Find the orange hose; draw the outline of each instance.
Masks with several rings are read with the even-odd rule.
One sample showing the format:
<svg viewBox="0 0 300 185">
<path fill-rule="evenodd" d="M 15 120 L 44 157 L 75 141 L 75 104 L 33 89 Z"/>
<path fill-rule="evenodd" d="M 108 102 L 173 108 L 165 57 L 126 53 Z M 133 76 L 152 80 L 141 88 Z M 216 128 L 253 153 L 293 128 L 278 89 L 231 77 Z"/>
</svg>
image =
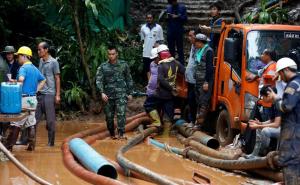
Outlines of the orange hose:
<svg viewBox="0 0 300 185">
<path fill-rule="evenodd" d="M 92 129 L 86 130 L 70 136 L 68 137 L 64 140 L 61 148 L 63 153 L 63 161 L 68 170 L 77 176 L 86 181 L 93 184 L 107 184 L 116 185 L 125 184 L 121 182 L 116 180 L 115 180 L 99 175 L 98 175 L 87 170 L 83 167 L 75 160 L 73 155 L 70 150 L 68 142 L 72 139 L 76 137 L 82 138 L 87 137 L 85 141 L 90 144 L 94 142 L 98 139 L 102 139 L 110 135 L 108 131 L 103 126 L 96 129 Z M 143 122 L 150 122 L 150 118 L 145 116 L 145 112 L 140 114 L 136 115 L 127 119 L 125 129 L 127 131 L 129 131 L 133 129 Z M 97 134 L 94 134 L 98 132 L 101 132 Z"/>
</svg>

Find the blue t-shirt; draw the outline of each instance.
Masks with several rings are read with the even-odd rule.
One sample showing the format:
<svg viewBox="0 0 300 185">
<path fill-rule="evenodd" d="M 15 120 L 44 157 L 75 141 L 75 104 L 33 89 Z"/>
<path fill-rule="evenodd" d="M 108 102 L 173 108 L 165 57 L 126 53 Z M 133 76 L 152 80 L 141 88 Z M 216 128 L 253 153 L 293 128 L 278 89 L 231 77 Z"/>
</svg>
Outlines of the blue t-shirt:
<svg viewBox="0 0 300 185">
<path fill-rule="evenodd" d="M 45 78 L 37 68 L 30 62 L 26 62 L 20 67 L 18 75 L 18 80 L 22 75 L 24 78 L 22 89 L 22 94 L 31 95 L 35 95 L 36 93 L 39 82 L 45 80 Z"/>
</svg>

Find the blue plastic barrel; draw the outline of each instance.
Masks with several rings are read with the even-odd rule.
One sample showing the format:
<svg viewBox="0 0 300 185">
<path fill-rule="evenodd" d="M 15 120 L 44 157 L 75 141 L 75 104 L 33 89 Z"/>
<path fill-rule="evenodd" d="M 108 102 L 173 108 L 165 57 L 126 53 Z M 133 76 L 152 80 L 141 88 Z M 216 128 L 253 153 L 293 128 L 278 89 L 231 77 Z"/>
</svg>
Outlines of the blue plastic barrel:
<svg viewBox="0 0 300 185">
<path fill-rule="evenodd" d="M 117 172 L 114 166 L 107 161 L 103 156 L 98 153 L 89 145 L 83 140 L 79 138 L 73 138 L 69 143 L 70 149 L 71 151 L 85 168 L 89 169 L 88 170 L 98 174 L 101 175 L 115 179 L 117 178 Z"/>
<path fill-rule="evenodd" d="M 2 82 L 1 84 L 0 93 L 0 111 L 1 113 L 10 114 L 17 114 L 21 112 L 22 108 L 22 85 L 17 83 L 6 82 Z"/>
</svg>

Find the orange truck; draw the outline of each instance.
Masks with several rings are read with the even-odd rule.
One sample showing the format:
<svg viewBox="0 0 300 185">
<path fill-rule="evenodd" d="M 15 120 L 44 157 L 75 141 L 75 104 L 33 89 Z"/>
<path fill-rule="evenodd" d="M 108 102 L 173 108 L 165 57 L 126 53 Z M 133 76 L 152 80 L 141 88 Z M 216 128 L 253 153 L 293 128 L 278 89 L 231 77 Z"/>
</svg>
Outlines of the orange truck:
<svg viewBox="0 0 300 185">
<path fill-rule="evenodd" d="M 259 81 L 247 82 L 246 77 L 251 73 L 257 73 L 258 69 L 262 68 L 263 64 L 260 60 L 260 56 L 264 49 L 270 49 L 275 51 L 277 55 L 277 58 L 288 56 L 291 51 L 295 51 L 300 53 L 300 26 L 284 25 L 238 24 L 222 25 L 217 55 L 214 62 L 215 71 L 214 74 L 214 86 L 210 109 L 216 119 L 213 121 L 207 121 L 215 128 L 216 136 L 222 146 L 231 143 L 235 134 L 240 132 L 242 122 L 247 122 L 250 114 L 258 98 L 258 87 Z M 180 89 L 182 96 L 186 95 L 186 89 L 181 87 Z"/>
</svg>

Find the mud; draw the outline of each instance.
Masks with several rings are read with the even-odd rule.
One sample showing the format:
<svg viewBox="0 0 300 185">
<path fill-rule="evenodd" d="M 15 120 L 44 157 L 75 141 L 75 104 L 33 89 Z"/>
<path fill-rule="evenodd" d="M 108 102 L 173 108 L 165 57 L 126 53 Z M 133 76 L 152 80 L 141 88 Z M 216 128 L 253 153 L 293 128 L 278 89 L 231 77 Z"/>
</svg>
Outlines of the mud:
<svg viewBox="0 0 300 185">
<path fill-rule="evenodd" d="M 13 152 L 16 158 L 35 173 L 46 180 L 57 185 L 69 185 L 80 184 L 82 185 L 89 184 L 70 173 L 63 165 L 60 145 L 64 138 L 80 131 L 99 126 L 99 124 L 82 122 L 78 123 L 64 122 L 57 125 L 57 137 L 55 147 L 50 147 L 46 146 L 47 142 L 47 135 L 44 123 L 38 126 L 36 151 L 32 152 L 25 151 L 26 146 L 15 146 Z M 199 171 L 203 177 L 204 176 L 210 179 L 212 184 L 226 184 L 230 185 L 239 184 L 247 184 L 253 182 L 251 179 L 247 178 L 245 174 L 241 174 L 231 173 L 212 168 L 184 159 L 181 157 L 161 150 L 144 143 L 135 147 L 124 155 L 130 160 L 154 171 L 168 176 L 182 179 L 192 181 L 194 171 Z M 0 185 L 34 185 L 35 183 L 21 172 L 9 161 L 5 162 L 0 162 Z M 120 141 L 105 139 L 106 140 L 98 141 L 92 146 L 103 155 L 110 159 L 115 160 L 117 150 L 127 141 Z M 166 129 L 162 136 L 155 137 L 161 142 L 170 144 L 171 146 L 182 147 L 182 145 L 178 143 L 175 137 L 169 137 L 169 131 Z M 150 183 L 132 178 L 129 178 L 119 175 L 118 180 L 129 184 L 146 185 Z M 129 137 L 135 133 L 130 133 L 126 135 Z"/>
</svg>

